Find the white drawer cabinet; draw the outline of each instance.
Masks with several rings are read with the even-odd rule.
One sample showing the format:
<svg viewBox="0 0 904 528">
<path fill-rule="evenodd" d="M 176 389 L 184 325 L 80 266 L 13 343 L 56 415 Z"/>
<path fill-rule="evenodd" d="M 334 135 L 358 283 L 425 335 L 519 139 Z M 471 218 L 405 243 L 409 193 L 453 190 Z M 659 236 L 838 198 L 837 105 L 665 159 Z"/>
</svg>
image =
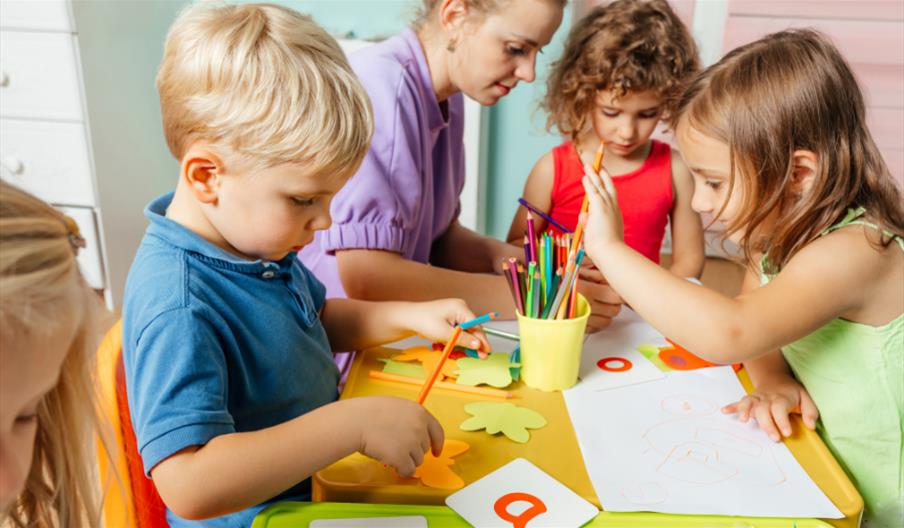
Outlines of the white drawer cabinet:
<svg viewBox="0 0 904 528">
<path fill-rule="evenodd" d="M 174 186 L 177 168 L 164 144 L 154 80 L 168 26 L 186 2 L 113 2 L 106 0 L 0 0 L 0 177 L 31 192 L 65 212 L 77 222 L 88 246 L 79 253 L 79 264 L 89 285 L 104 292 L 108 307 L 119 307 L 127 272 L 146 226 L 142 211 L 146 202 Z"/>
<path fill-rule="evenodd" d="M 0 30 L 0 117 L 39 118 L 77 121 L 82 119 L 82 105 L 73 35 L 64 33 L 18 31 L 14 30 Z"/>
<path fill-rule="evenodd" d="M 12 119 L 0 118 L 0 162 L 4 178 L 52 203 L 67 204 L 91 207 L 95 205 L 95 200 L 87 138 L 83 124 L 78 123 Z"/>
</svg>

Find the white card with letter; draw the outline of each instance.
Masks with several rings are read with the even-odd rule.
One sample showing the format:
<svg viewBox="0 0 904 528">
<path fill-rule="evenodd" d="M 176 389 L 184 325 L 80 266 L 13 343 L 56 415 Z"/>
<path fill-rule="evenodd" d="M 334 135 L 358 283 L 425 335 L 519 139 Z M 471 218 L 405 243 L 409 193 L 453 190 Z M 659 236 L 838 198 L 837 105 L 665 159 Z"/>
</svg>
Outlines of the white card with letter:
<svg viewBox="0 0 904 528">
<path fill-rule="evenodd" d="M 518 458 L 448 497 L 445 503 L 471 524 L 483 528 L 511 528 L 516 525 L 531 528 L 578 528 L 596 516 L 600 512 L 594 505 L 584 499 L 525 459 Z"/>
</svg>

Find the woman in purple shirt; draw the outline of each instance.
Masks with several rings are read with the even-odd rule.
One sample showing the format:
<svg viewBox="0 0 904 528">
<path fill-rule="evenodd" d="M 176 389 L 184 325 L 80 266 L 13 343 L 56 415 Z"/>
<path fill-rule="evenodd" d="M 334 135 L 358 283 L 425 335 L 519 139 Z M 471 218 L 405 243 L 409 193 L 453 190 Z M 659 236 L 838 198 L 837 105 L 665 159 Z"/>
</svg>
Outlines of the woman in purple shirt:
<svg viewBox="0 0 904 528">
<path fill-rule="evenodd" d="M 371 300 L 426 300 L 447 297 L 462 297 L 475 312 L 499 311 L 513 318 L 514 308 L 505 280 L 497 274 L 505 257 L 523 257 L 522 249 L 473 232 L 457 222 L 465 173 L 463 145 L 463 93 L 484 105 L 493 105 L 520 81 L 533 82 L 537 52 L 549 42 L 562 19 L 565 0 L 424 0 L 426 10 L 414 28 L 353 54 L 349 60 L 371 98 L 376 129 L 369 152 L 358 171 L 335 197 L 331 207 L 333 225 L 305 248 L 300 257 L 327 287 L 327 297 L 345 296 Z M 606 285 L 582 283 L 581 290 L 590 299 L 593 312 L 589 325 L 593 328 L 604 327 L 619 309 L 618 298 Z"/>
</svg>

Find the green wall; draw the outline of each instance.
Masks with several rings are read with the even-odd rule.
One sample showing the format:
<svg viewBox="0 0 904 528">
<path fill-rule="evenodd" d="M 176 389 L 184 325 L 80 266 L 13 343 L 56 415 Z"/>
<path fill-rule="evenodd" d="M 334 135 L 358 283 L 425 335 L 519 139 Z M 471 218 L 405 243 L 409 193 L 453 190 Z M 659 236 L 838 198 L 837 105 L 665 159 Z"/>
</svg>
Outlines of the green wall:
<svg viewBox="0 0 904 528">
<path fill-rule="evenodd" d="M 561 52 L 571 16 L 569 8 L 553 40 L 540 56 L 537 66 L 537 80 L 531 84 L 522 84 L 488 111 L 489 115 L 487 146 L 487 156 L 485 160 L 486 202 L 483 206 L 486 232 L 502 239 L 506 234 L 525 180 L 535 161 L 544 153 L 560 142 L 558 135 L 549 134 L 544 130 L 545 115 L 537 109 L 537 104 L 545 89 L 545 80 L 549 65 Z M 309 14 L 321 25 L 335 35 L 363 38 L 385 37 L 401 31 L 412 19 L 421 2 L 417 0 L 280 0 L 279 3 Z"/>
</svg>

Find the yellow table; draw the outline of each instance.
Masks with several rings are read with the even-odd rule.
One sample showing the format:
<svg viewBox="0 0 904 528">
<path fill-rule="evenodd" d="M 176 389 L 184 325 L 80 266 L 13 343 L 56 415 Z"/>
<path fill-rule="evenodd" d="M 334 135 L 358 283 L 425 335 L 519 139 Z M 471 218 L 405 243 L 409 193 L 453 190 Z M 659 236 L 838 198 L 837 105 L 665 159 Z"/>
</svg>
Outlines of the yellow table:
<svg viewBox="0 0 904 528">
<path fill-rule="evenodd" d="M 470 416 L 462 409 L 466 403 L 490 398 L 434 387 L 425 403 L 426 408 L 442 423 L 448 437 L 462 440 L 470 444 L 470 450 L 455 458 L 453 469 L 468 485 L 518 457 L 527 459 L 578 494 L 599 507 L 599 502 L 584 466 L 579 446 L 561 393 L 536 391 L 518 382 L 508 389 L 516 396 L 510 402 L 536 410 L 548 420 L 547 427 L 530 430 L 531 440 L 525 444 L 518 444 L 501 435 L 491 436 L 482 431 L 468 432 L 459 429 L 459 425 Z M 423 505 L 442 505 L 450 491 L 423 486 L 417 479 L 401 479 L 389 468 L 374 460 L 359 454 L 354 454 L 316 473 L 313 478 L 313 501 Z M 784 442 L 807 472 L 846 517 L 838 520 L 824 519 L 828 523 L 839 528 L 854 528 L 858 526 L 863 507 L 862 499 L 816 433 L 805 428 L 797 418 L 793 423 L 795 434 Z M 368 371 L 382 369 L 383 363 L 376 360 L 398 354 L 398 350 L 379 348 L 357 354 L 340 399 L 377 395 L 386 395 L 414 399 L 418 386 L 369 379 Z M 687 517 L 656 514 L 620 514 L 620 519 L 625 515 L 661 515 L 662 519 Z M 747 391 L 752 387 L 742 370 L 740 377 Z"/>
</svg>

